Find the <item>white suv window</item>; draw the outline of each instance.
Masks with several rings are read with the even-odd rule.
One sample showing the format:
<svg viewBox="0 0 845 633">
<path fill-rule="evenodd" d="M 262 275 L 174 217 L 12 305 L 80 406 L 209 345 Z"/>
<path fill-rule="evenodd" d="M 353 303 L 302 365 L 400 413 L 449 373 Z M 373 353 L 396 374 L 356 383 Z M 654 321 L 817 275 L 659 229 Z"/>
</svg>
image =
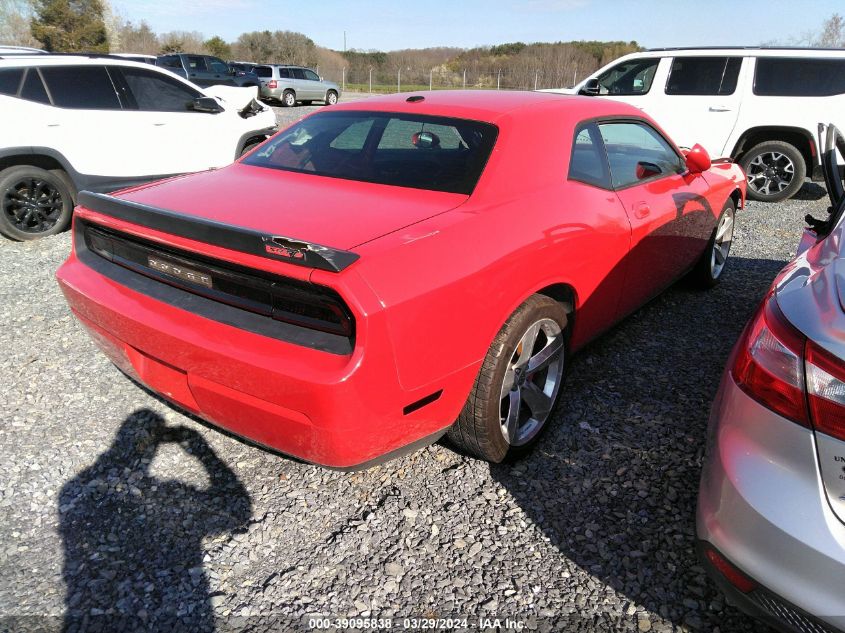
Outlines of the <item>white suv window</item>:
<svg viewBox="0 0 845 633">
<path fill-rule="evenodd" d="M 754 84 L 754 94 L 762 96 L 800 96 L 809 97 L 845 94 L 845 59 L 825 59 L 758 57 L 756 65 Z"/>
<path fill-rule="evenodd" d="M 651 87 L 657 67 L 659 63 L 660 58 L 647 58 L 630 60 L 619 64 L 607 70 L 598 77 L 601 95 L 612 95 L 625 96 L 640 95 L 648 93 Z"/>
<path fill-rule="evenodd" d="M 182 112 L 187 111 L 187 104 L 197 97 L 203 96 L 200 92 L 192 89 L 180 81 L 152 71 L 131 67 L 121 67 L 120 69 L 139 110 L 146 111 L 163 111 Z"/>
<path fill-rule="evenodd" d="M 0 69 L 0 94 L 11 95 L 17 95 L 23 76 L 23 69 L 19 68 L 6 68 L 4 69 Z"/>
<path fill-rule="evenodd" d="M 81 109 L 121 109 L 121 105 L 115 88 L 104 66 L 55 66 L 41 68 L 41 72 L 49 90 L 54 105 L 59 107 Z"/>
<path fill-rule="evenodd" d="M 666 95 L 730 95 L 735 93 L 742 57 L 677 57 L 673 61 L 665 90 Z"/>
</svg>

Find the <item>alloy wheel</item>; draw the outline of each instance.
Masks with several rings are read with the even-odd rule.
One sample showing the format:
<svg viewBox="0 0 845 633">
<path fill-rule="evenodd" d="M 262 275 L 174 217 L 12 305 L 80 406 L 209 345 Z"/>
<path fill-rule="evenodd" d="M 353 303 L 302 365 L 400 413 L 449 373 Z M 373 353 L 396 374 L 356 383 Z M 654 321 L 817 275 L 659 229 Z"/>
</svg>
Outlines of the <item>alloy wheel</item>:
<svg viewBox="0 0 845 633">
<path fill-rule="evenodd" d="M 762 195 L 772 195 L 784 191 L 792 182 L 795 177 L 795 164 L 785 153 L 774 151 L 760 153 L 748 164 L 747 173 L 748 186 L 756 192 Z"/>
<path fill-rule="evenodd" d="M 13 226 L 20 231 L 34 234 L 46 232 L 55 226 L 61 215 L 64 207 L 62 196 L 58 189 L 47 181 L 36 178 L 23 178 L 6 188 L 3 193 L 2 210 Z"/>
<path fill-rule="evenodd" d="M 502 434 L 510 446 L 519 446 L 530 442 L 540 431 L 549 417 L 561 385 L 564 365 L 564 340 L 560 325 L 552 319 L 544 318 L 532 324 L 521 337 L 507 366 L 500 393 L 500 421 Z"/>
<path fill-rule="evenodd" d="M 732 209 L 728 207 L 722 215 L 716 229 L 711 253 L 710 270 L 712 279 L 717 279 L 721 274 L 724 269 L 731 247 L 734 227 L 734 214 Z"/>
</svg>

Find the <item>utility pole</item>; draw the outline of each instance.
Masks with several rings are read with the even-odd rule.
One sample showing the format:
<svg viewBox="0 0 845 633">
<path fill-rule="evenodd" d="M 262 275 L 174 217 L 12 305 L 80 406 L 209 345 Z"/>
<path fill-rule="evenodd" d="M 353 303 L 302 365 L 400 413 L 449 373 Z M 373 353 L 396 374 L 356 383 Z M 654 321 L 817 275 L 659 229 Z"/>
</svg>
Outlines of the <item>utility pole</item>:
<svg viewBox="0 0 845 633">
<path fill-rule="evenodd" d="M 463 89 L 466 89 L 466 69 L 464 69 L 463 72 Z"/>
<path fill-rule="evenodd" d="M 535 74 L 534 89 L 536 92 L 538 84 L 538 79 L 539 71 L 535 71 Z"/>
<path fill-rule="evenodd" d="M 429 91 L 432 91 L 433 85 L 433 70 L 430 69 L 430 82 Z"/>
<path fill-rule="evenodd" d="M 397 92 L 401 92 L 401 66 L 398 70 L 397 79 Z"/>
<path fill-rule="evenodd" d="M 345 67 L 342 67 L 342 89 L 345 93 Z"/>
<path fill-rule="evenodd" d="M 372 67 L 369 67 L 369 92 L 372 93 Z"/>
<path fill-rule="evenodd" d="M 501 72 L 501 71 L 499 68 L 497 75 L 497 90 L 501 89 L 500 88 Z"/>
</svg>

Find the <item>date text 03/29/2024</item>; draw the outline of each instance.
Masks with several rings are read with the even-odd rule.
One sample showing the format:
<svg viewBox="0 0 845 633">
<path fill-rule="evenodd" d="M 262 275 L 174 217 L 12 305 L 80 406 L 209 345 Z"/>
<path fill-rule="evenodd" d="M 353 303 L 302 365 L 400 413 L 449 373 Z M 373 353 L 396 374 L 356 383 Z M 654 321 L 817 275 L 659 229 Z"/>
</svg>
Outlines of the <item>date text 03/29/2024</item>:
<svg viewBox="0 0 845 633">
<path fill-rule="evenodd" d="M 470 618 L 417 618 L 413 617 L 405 618 L 349 618 L 313 617 L 308 619 L 308 628 L 312 630 L 447 630 L 520 631 L 526 630 L 526 622 L 519 619 L 492 617 Z"/>
</svg>

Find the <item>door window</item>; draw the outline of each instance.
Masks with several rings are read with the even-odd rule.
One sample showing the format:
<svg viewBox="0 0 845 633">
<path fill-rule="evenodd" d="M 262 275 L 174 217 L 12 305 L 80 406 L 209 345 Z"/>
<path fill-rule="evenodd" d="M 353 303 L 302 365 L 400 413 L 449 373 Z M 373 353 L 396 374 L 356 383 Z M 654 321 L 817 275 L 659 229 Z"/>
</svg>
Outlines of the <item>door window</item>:
<svg viewBox="0 0 845 633">
<path fill-rule="evenodd" d="M 229 74 L 230 72 L 229 66 L 221 60 L 216 58 L 207 58 L 207 63 L 211 71 L 212 72 L 222 74 Z"/>
<path fill-rule="evenodd" d="M 659 58 L 642 59 L 630 60 L 617 65 L 601 74 L 598 78 L 601 95 L 618 95 L 623 96 L 640 95 L 648 93 L 651 87 L 657 67 L 659 63 Z"/>
<path fill-rule="evenodd" d="M 41 72 L 49 89 L 54 105 L 67 108 L 84 109 L 121 109 L 121 105 L 115 88 L 104 66 L 57 66 L 41 68 Z"/>
<path fill-rule="evenodd" d="M 845 94 L 845 59 L 780 58 L 768 57 L 759 57 L 756 64 L 753 94 L 764 96 L 826 96 Z"/>
<path fill-rule="evenodd" d="M 643 181 L 639 167 L 639 163 L 649 163 L 657 167 L 662 176 L 681 172 L 685 167 L 685 163 L 668 142 L 655 130 L 644 123 L 631 121 L 604 122 L 598 125 L 604 143 L 610 168 L 612 184 L 614 188 L 621 188 Z"/>
<path fill-rule="evenodd" d="M 604 188 L 611 188 L 611 182 L 607 162 L 599 131 L 594 123 L 580 125 L 576 131 L 570 161 L 568 179 L 574 180 Z"/>
<path fill-rule="evenodd" d="M 183 112 L 187 110 L 187 104 L 202 94 L 177 80 L 162 74 L 142 69 L 122 66 L 121 71 L 123 75 L 138 109 L 144 111 L 164 111 Z"/>
<path fill-rule="evenodd" d="M 303 71 L 306 79 L 312 81 L 320 81 L 319 76 L 314 72 L 310 70 L 306 69 Z"/>
<path fill-rule="evenodd" d="M 29 68 L 27 75 L 21 90 L 21 98 L 32 101 L 45 104 L 49 104 L 50 100 L 40 75 L 36 68 Z"/>
<path fill-rule="evenodd" d="M 0 69 L 0 94 L 11 95 L 17 95 L 23 76 L 24 69 L 18 68 L 7 68 L 5 69 Z"/>
<path fill-rule="evenodd" d="M 742 58 L 738 57 L 678 57 L 673 60 L 665 91 L 666 95 L 732 95 L 736 89 Z"/>
<path fill-rule="evenodd" d="M 204 57 L 198 56 L 187 56 L 186 59 L 188 66 L 189 70 L 200 72 L 204 72 L 207 70 L 206 61 Z"/>
</svg>

